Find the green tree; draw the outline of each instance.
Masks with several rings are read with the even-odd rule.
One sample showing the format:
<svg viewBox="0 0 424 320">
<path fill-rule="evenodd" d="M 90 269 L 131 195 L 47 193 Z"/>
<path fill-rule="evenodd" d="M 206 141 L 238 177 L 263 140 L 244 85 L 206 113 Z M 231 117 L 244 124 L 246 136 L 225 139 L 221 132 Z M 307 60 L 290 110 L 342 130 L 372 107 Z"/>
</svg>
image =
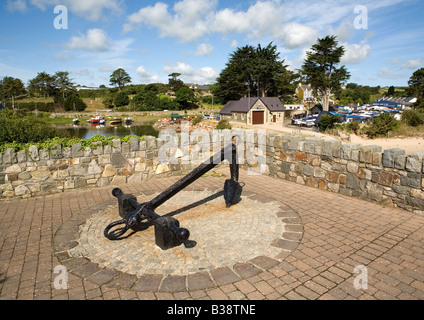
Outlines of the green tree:
<svg viewBox="0 0 424 320">
<path fill-rule="evenodd" d="M 324 111 L 329 111 L 329 99 L 332 92 L 341 88 L 341 84 L 347 81 L 351 77 L 345 66 L 337 67 L 340 62 L 345 50 L 343 46 L 338 47 L 338 43 L 336 40 L 336 36 L 328 36 L 319 40 L 316 44 L 312 46 L 311 51 L 307 52 L 307 57 L 300 71 L 306 83 L 310 83 L 314 91 L 315 96 L 320 96 Z"/>
<path fill-rule="evenodd" d="M 394 86 L 390 86 L 388 89 L 387 94 L 389 96 L 393 96 L 395 93 L 395 88 Z"/>
<path fill-rule="evenodd" d="M 83 101 L 79 95 L 75 94 L 70 94 L 64 101 L 64 107 L 65 111 L 76 111 L 81 112 L 85 110 L 87 108 L 87 104 Z"/>
<path fill-rule="evenodd" d="M 124 106 L 128 106 L 130 102 L 128 95 L 124 92 L 121 91 L 115 96 L 114 101 L 115 106 L 120 107 Z"/>
<path fill-rule="evenodd" d="M 409 86 L 408 91 L 409 93 L 417 98 L 417 102 L 414 105 L 415 108 L 424 108 L 424 68 L 421 68 L 413 73 L 408 83 Z"/>
<path fill-rule="evenodd" d="M 182 88 L 184 86 L 184 82 L 181 80 L 177 78 L 182 75 L 179 73 L 173 73 L 169 75 L 169 88 L 175 92 Z"/>
<path fill-rule="evenodd" d="M 14 97 L 21 96 L 19 95 L 25 94 L 25 87 L 23 83 L 20 79 L 11 77 L 4 77 L 4 78 L 0 80 L 0 101 L 3 100 L 3 102 L 10 100 Z"/>
<path fill-rule="evenodd" d="M 295 91 L 295 87 L 293 84 L 294 74 L 288 71 L 284 61 L 280 59 L 276 46 L 271 43 L 265 47 L 259 46 L 255 47 L 248 45 L 238 49 L 230 55 L 229 61 L 224 69 L 220 74 L 217 80 L 217 85 L 211 90 L 218 99 L 224 103 L 230 100 L 239 100 L 240 98 L 248 95 L 265 97 L 266 96 L 277 96 L 282 98 L 288 95 L 293 95 Z"/>
<path fill-rule="evenodd" d="M 176 101 L 181 105 L 181 109 L 188 109 L 190 105 L 190 104 L 198 102 L 197 101 L 193 90 L 186 86 L 184 86 L 176 92 Z"/>
<path fill-rule="evenodd" d="M 55 76 L 54 77 L 55 86 L 59 89 L 62 95 L 62 99 L 65 100 L 66 94 L 66 92 L 72 90 L 74 84 L 73 83 L 69 76 L 69 72 L 56 72 Z"/>
<path fill-rule="evenodd" d="M 131 83 L 131 78 L 127 72 L 124 69 L 120 68 L 116 70 L 115 70 L 110 77 L 110 84 L 116 87 L 116 85 L 119 89 L 120 92 L 125 86 L 127 84 Z"/>
<path fill-rule="evenodd" d="M 108 93 L 110 94 L 108 94 L 103 98 L 102 102 L 105 107 L 106 108 L 110 109 L 114 108 L 114 100 L 112 94 Z"/>
<path fill-rule="evenodd" d="M 37 94 L 44 97 L 44 98 L 49 97 L 54 94 L 55 88 L 55 77 L 45 72 L 41 72 L 33 79 L 29 80 L 28 87 L 31 93 L 36 94 Z"/>
</svg>

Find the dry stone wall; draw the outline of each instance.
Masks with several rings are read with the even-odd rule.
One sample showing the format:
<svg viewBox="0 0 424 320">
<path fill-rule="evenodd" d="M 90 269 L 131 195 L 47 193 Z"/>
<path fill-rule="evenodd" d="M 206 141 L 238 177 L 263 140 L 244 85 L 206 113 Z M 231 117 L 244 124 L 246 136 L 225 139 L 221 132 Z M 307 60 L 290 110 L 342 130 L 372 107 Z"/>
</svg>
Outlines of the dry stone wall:
<svg viewBox="0 0 424 320">
<path fill-rule="evenodd" d="M 244 168 L 315 188 L 378 202 L 384 205 L 398 207 L 421 214 L 424 214 L 424 191 L 423 166 L 424 152 L 407 155 L 404 150 L 398 149 L 382 150 L 381 146 L 367 146 L 317 138 L 307 138 L 300 135 L 278 134 L 267 134 L 265 139 L 254 138 L 254 161 L 250 161 L 248 156 L 242 158 L 248 160 L 241 164 Z M 127 142 L 114 139 L 112 147 L 108 145 L 82 149 L 80 143 L 63 149 L 60 145 L 52 150 L 39 150 L 34 145 L 27 151 L 16 152 L 10 148 L 0 154 L 0 199 L 9 199 L 17 197 L 29 197 L 61 192 L 86 187 L 98 187 L 147 180 L 155 176 L 184 175 L 200 163 L 191 161 L 183 165 L 182 157 L 175 163 L 160 163 L 157 153 L 166 146 L 164 140 L 153 137 L 145 137 L 144 142 L 134 138 Z M 216 143 L 223 145 L 223 142 L 217 141 L 215 133 L 210 132 L 205 135 L 210 139 L 192 139 L 180 154 L 187 154 L 188 150 L 200 150 L 196 155 L 197 160 L 203 156 L 202 150 L 209 150 L 201 144 L 209 144 L 211 152 L 217 149 Z M 237 134 L 244 135 L 245 131 L 237 130 Z M 250 147 L 244 147 L 245 153 Z"/>
</svg>

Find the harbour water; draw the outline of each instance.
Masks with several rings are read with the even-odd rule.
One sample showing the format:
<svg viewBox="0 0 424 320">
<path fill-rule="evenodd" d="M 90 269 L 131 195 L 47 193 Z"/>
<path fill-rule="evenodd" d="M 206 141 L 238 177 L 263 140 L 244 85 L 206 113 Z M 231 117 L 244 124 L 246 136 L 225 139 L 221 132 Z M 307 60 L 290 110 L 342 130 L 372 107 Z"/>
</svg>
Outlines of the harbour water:
<svg viewBox="0 0 424 320">
<path fill-rule="evenodd" d="M 107 137 L 115 136 L 120 137 L 124 137 L 129 135 L 144 136 L 146 135 L 158 137 L 159 132 L 154 129 L 152 125 L 146 124 L 140 124 L 124 125 L 126 124 L 115 126 L 105 125 L 103 126 L 99 125 L 81 124 L 79 125 L 62 126 L 57 127 L 64 130 L 68 132 L 72 137 L 84 139 L 88 139 L 98 134 Z"/>
</svg>

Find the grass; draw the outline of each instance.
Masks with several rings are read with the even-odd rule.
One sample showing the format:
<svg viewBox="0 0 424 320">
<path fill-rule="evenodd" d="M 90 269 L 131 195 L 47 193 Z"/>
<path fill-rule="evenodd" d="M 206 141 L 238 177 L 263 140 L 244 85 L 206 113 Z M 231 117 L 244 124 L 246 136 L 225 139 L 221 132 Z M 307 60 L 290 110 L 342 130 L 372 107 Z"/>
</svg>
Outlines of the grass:
<svg viewBox="0 0 424 320">
<path fill-rule="evenodd" d="M 424 125 L 422 125 L 415 127 L 410 126 L 402 122 L 401 121 L 398 127 L 394 132 L 390 132 L 389 136 L 392 138 L 398 137 L 402 138 L 403 137 L 424 137 Z"/>
</svg>

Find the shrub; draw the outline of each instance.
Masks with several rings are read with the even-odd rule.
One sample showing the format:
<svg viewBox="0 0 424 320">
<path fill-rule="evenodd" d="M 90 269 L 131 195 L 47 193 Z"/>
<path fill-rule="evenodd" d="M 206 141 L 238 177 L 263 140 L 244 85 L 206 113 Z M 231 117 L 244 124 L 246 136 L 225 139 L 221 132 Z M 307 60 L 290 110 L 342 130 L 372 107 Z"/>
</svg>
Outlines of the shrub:
<svg viewBox="0 0 424 320">
<path fill-rule="evenodd" d="M 340 115 L 336 115 L 324 114 L 326 115 L 322 115 L 319 123 L 320 131 L 325 131 L 331 129 L 333 129 L 338 122 L 339 124 L 341 117 Z"/>
<path fill-rule="evenodd" d="M 0 120 L 0 144 L 9 143 L 32 143 L 41 142 L 59 136 L 63 134 L 45 122 L 39 119 L 35 118 L 8 118 L 2 117 Z"/>
<path fill-rule="evenodd" d="M 407 110 L 403 112 L 402 117 L 402 122 L 403 122 L 410 126 L 415 127 L 419 126 L 423 124 L 424 124 L 424 114 L 418 111 L 412 110 Z"/>
<path fill-rule="evenodd" d="M 384 113 L 374 118 L 374 120 L 369 124 L 363 128 L 365 134 L 371 139 L 380 136 L 386 136 L 390 131 L 394 131 L 399 125 L 398 121 L 394 118 L 394 116 L 388 113 Z"/>
<path fill-rule="evenodd" d="M 84 111 L 87 107 L 86 103 L 77 95 L 76 94 L 72 94 L 65 99 L 64 103 L 64 107 L 65 111 L 77 111 L 79 112 Z"/>
<path fill-rule="evenodd" d="M 200 123 L 201 121 L 202 123 L 202 118 L 201 116 L 197 116 L 193 118 L 192 121 L 192 125 L 196 125 Z"/>
<path fill-rule="evenodd" d="M 229 122 L 228 120 L 220 120 L 217 125 L 216 128 L 217 129 L 222 129 L 220 130 L 226 129 L 230 129 L 231 131 L 232 127 Z"/>
<path fill-rule="evenodd" d="M 120 92 L 115 96 L 114 101 L 114 103 L 116 107 L 119 107 L 128 106 L 130 102 L 128 95 L 124 92 Z"/>
</svg>

